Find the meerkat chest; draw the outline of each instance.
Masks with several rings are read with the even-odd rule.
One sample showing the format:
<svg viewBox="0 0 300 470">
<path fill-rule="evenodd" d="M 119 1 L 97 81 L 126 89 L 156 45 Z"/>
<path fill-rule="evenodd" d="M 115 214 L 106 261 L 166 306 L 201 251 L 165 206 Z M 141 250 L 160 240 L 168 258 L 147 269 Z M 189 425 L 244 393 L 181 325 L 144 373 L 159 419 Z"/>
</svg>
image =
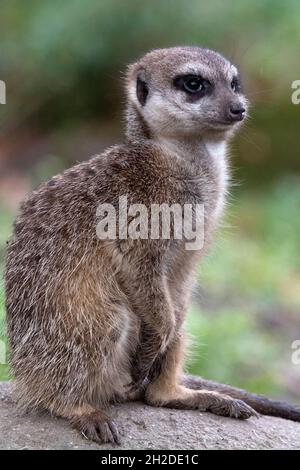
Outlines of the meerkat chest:
<svg viewBox="0 0 300 470">
<path fill-rule="evenodd" d="M 215 189 L 214 187 L 216 198 L 215 203 L 214 216 L 218 219 L 221 214 L 222 214 L 225 202 L 228 186 L 229 175 L 226 155 L 227 151 L 227 147 L 225 141 L 216 142 L 207 140 L 205 143 L 206 150 L 208 155 L 209 161 L 212 166 L 214 175 L 214 181 Z"/>
</svg>

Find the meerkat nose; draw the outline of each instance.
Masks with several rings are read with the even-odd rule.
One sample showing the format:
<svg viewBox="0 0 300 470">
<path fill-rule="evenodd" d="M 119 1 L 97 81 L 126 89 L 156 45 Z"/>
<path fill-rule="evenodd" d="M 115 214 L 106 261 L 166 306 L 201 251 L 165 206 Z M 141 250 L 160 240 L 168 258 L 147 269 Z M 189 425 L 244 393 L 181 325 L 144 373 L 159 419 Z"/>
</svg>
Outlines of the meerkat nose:
<svg viewBox="0 0 300 470">
<path fill-rule="evenodd" d="M 245 108 L 240 104 L 231 104 L 229 108 L 229 111 L 228 116 L 231 121 L 239 121 L 243 120 L 245 111 Z"/>
</svg>

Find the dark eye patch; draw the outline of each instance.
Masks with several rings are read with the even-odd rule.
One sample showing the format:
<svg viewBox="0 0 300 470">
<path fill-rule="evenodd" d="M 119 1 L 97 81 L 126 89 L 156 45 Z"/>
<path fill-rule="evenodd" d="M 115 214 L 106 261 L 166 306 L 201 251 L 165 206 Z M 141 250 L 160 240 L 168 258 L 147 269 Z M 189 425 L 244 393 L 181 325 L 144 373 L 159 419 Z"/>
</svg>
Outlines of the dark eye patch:
<svg viewBox="0 0 300 470">
<path fill-rule="evenodd" d="M 212 86 L 210 82 L 199 75 L 188 74 L 186 75 L 182 75 L 175 77 L 173 82 L 175 87 L 180 90 L 185 92 L 191 97 L 196 99 L 200 98 L 205 95 L 211 90 Z"/>
<path fill-rule="evenodd" d="M 144 106 L 146 102 L 149 92 L 149 90 L 146 82 L 139 76 L 137 78 L 136 89 L 137 97 L 141 105 Z"/>
<path fill-rule="evenodd" d="M 242 91 L 242 87 L 240 78 L 241 77 L 237 76 L 233 78 L 231 82 L 231 89 L 236 93 L 240 93 Z"/>
</svg>

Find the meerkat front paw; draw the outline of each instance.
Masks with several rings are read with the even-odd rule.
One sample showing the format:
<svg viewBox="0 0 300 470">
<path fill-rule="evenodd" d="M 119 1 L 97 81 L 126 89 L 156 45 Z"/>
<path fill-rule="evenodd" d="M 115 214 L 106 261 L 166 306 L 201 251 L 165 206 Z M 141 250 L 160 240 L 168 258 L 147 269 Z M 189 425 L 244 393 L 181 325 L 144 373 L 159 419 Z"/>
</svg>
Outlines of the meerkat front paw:
<svg viewBox="0 0 300 470">
<path fill-rule="evenodd" d="M 134 361 L 133 362 L 131 370 L 131 375 L 132 381 L 128 384 L 125 387 L 127 395 L 128 394 L 136 394 L 137 392 L 145 390 L 145 389 L 149 382 L 148 376 L 150 371 L 150 367 L 149 370 L 144 366 L 146 365 L 136 357 Z"/>
<path fill-rule="evenodd" d="M 126 393 L 131 396 L 132 394 L 133 396 L 139 393 L 139 392 L 143 392 L 146 388 L 149 382 L 148 378 L 147 377 L 142 379 L 140 379 L 136 381 L 133 381 L 128 384 L 125 386 L 126 392 Z"/>
<path fill-rule="evenodd" d="M 107 415 L 101 411 L 94 411 L 94 412 L 74 417 L 70 419 L 72 425 L 76 429 L 86 438 L 95 442 L 99 444 L 107 444 L 120 445 L 120 439 L 118 429 L 116 423 Z"/>
</svg>

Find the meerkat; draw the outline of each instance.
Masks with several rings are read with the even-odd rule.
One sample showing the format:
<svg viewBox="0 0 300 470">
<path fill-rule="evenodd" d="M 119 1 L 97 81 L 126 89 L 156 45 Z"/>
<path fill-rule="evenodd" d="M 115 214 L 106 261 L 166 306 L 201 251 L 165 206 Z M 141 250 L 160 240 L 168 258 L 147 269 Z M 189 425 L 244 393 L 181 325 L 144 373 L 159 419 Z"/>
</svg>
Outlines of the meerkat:
<svg viewBox="0 0 300 470">
<path fill-rule="evenodd" d="M 238 69 L 217 52 L 197 47 L 175 47 L 151 51 L 128 68 L 126 79 L 127 106 L 125 142 L 73 167 L 44 183 L 28 197 L 21 207 L 8 248 L 6 279 L 7 318 L 12 370 L 16 380 L 16 391 L 20 405 L 27 410 L 46 410 L 69 421 L 88 438 L 99 443 L 120 443 L 118 425 L 107 412 L 111 403 L 140 399 L 153 406 L 200 410 L 235 418 L 246 419 L 261 413 L 300 421 L 300 408 L 197 377 L 184 374 L 185 337 L 184 322 L 198 262 L 207 250 L 224 209 L 229 178 L 227 158 L 227 143 L 247 115 L 247 100 L 242 93 Z M 204 244 L 200 250 L 185 250 L 184 239 L 129 239 L 98 239 L 96 232 L 98 204 L 111 204 L 117 208 L 119 199 L 124 194 L 131 204 L 197 204 L 204 204 Z"/>
</svg>

